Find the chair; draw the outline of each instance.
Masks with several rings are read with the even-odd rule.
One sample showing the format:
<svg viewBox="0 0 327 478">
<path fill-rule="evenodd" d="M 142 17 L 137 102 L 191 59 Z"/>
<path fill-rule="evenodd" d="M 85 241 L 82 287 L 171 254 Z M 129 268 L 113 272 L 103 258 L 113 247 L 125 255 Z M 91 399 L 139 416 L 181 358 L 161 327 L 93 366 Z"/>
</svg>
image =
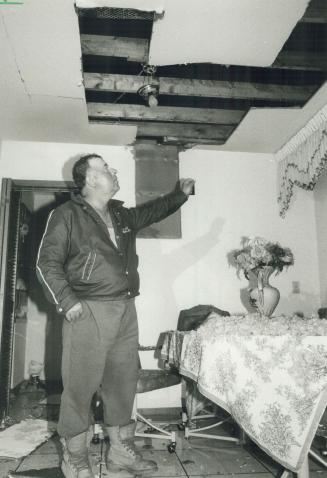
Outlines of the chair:
<svg viewBox="0 0 327 478">
<path fill-rule="evenodd" d="M 174 453 L 176 446 L 176 432 L 164 429 L 162 423 L 154 423 L 152 420 L 145 417 L 138 411 L 137 404 L 137 394 L 169 387 L 181 383 L 181 378 L 176 368 L 166 365 L 164 369 L 140 369 L 135 398 L 133 412 L 131 418 L 142 423 L 146 424 L 148 428 L 142 432 L 136 431 L 135 436 L 153 438 L 157 438 L 166 439 L 170 441 L 167 448 L 170 453 Z M 103 438 L 103 431 L 100 424 L 103 420 L 103 410 L 102 406 L 101 393 L 97 392 L 93 401 L 93 407 L 95 422 L 93 433 L 92 443 L 97 444 Z M 149 346 L 145 347 L 139 346 L 139 351 L 153 351 L 158 350 L 158 346 Z"/>
<path fill-rule="evenodd" d="M 167 447 L 169 452 L 174 453 L 176 446 L 176 433 L 173 431 L 168 431 L 164 428 L 162 423 L 155 422 L 145 417 L 138 411 L 137 404 L 137 396 L 138 394 L 169 387 L 179 384 L 181 382 L 181 378 L 176 368 L 166 365 L 164 369 L 140 369 L 139 374 L 139 378 L 137 384 L 137 391 L 134 406 L 134 410 L 132 418 L 147 425 L 149 428 L 142 432 L 136 431 L 135 436 L 166 439 L 170 441 L 170 443 Z M 157 350 L 157 346 L 151 346 L 149 347 L 139 347 L 139 351 Z"/>
<path fill-rule="evenodd" d="M 143 432 L 136 432 L 136 436 L 159 438 L 171 440 L 168 449 L 170 452 L 174 452 L 176 447 L 176 433 L 165 430 L 162 426 L 160 428 L 159 424 L 145 418 L 137 409 L 137 394 L 169 387 L 178 384 L 182 381 L 181 377 L 177 369 L 171 365 L 165 364 L 165 368 L 152 370 L 150 369 L 140 370 L 139 380 L 137 386 L 137 392 L 135 405 L 134 418 L 148 425 L 149 429 Z M 212 305 L 197 305 L 197 306 L 181 311 L 178 318 L 177 330 L 184 331 L 193 330 L 202 324 L 211 312 L 215 312 L 223 316 L 230 316 L 229 312 L 219 309 Z M 211 415 L 201 415 L 198 417 L 187 417 L 187 413 L 183 409 L 182 418 L 182 422 L 178 424 L 178 429 L 184 429 L 188 433 L 187 423 L 192 419 L 201 419 Z M 159 350 L 163 337 L 159 337 L 158 346 L 143 347 L 139 347 L 140 351 L 150 350 L 154 351 Z M 191 436 L 191 431 L 188 436 Z M 185 379 L 183 381 L 185 384 Z"/>
<path fill-rule="evenodd" d="M 169 387 L 179 384 L 182 380 L 177 368 L 165 363 L 163 369 L 140 369 L 132 418 L 137 421 L 145 424 L 149 427 L 142 432 L 136 431 L 135 436 L 153 438 L 166 439 L 170 441 L 167 447 L 169 452 L 174 453 L 176 446 L 176 433 L 173 431 L 167 431 L 162 423 L 155 422 L 145 417 L 138 411 L 137 402 L 137 398 L 138 394 Z M 177 330 L 195 330 L 208 316 L 213 311 L 221 315 L 226 316 L 230 315 L 229 312 L 223 311 L 211 305 L 199 305 L 180 312 L 178 320 Z M 182 423 L 177 424 L 179 429 L 186 429 L 186 433 L 188 433 L 187 423 L 192 419 L 202 419 L 209 415 L 201 415 L 198 417 L 188 417 L 184 410 L 182 416 Z M 157 346 L 139 346 L 139 351 L 160 351 L 160 346 L 162 337 L 160 337 Z M 95 424 L 93 442 L 97 443 L 101 434 L 101 427 L 97 424 Z M 101 421 L 102 417 L 101 402 L 100 394 L 97 394 L 96 403 L 99 411 L 97 422 Z M 190 437 L 194 432 L 189 432 Z M 222 422 L 213 426 L 216 426 L 224 422 Z"/>
</svg>

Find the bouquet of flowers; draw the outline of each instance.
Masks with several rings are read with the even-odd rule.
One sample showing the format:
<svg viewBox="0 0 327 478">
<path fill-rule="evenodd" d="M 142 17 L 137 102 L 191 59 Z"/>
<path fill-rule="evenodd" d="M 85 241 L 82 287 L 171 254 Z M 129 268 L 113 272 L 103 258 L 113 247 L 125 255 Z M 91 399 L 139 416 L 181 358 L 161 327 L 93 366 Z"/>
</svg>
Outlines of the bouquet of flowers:
<svg viewBox="0 0 327 478">
<path fill-rule="evenodd" d="M 294 258 L 290 249 L 281 247 L 279 243 L 274 243 L 260 237 L 249 238 L 247 237 L 243 237 L 241 243 L 242 249 L 233 250 L 230 254 L 233 265 L 237 267 L 238 274 L 242 270 L 247 279 L 250 271 L 255 271 L 264 266 L 271 266 L 275 269 L 276 273 L 281 272 L 283 268 L 294 264 Z"/>
</svg>

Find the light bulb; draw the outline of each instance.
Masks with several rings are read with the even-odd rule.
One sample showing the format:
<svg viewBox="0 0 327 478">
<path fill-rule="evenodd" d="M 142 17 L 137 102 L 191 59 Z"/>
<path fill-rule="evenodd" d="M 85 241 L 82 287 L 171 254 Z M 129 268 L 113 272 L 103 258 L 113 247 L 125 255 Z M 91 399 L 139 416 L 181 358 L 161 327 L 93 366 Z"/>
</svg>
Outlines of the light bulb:
<svg viewBox="0 0 327 478">
<path fill-rule="evenodd" d="M 152 94 L 151 93 L 148 97 L 148 101 L 149 107 L 156 107 L 158 105 L 158 101 L 156 97 Z"/>
</svg>

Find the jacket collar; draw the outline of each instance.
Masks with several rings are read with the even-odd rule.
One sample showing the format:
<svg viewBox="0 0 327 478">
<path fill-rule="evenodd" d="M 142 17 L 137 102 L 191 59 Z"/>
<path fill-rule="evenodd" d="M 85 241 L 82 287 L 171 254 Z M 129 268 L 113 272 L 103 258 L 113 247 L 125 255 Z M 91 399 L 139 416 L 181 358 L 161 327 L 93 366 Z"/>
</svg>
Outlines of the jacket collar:
<svg viewBox="0 0 327 478">
<path fill-rule="evenodd" d="M 79 192 L 78 191 L 74 191 L 71 193 L 71 197 L 72 201 L 83 206 L 88 204 L 83 198 Z M 123 201 L 112 199 L 110 199 L 108 203 L 108 207 L 112 208 L 116 208 L 123 205 L 124 203 Z"/>
</svg>

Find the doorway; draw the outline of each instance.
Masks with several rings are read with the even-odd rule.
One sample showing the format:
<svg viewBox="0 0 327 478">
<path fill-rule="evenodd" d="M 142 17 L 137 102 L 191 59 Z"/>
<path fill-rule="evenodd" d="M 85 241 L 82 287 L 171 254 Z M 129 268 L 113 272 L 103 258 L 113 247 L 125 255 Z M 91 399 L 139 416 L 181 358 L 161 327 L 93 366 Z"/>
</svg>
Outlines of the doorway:
<svg viewBox="0 0 327 478">
<path fill-rule="evenodd" d="M 1 193 L 0 232 L 0 341 L 0 410 L 1 422 L 5 421 L 9 414 L 11 392 L 19 387 L 30 378 L 31 370 L 39 368 L 41 378 L 48 383 L 61 381 L 61 338 L 62 318 L 57 314 L 54 306 L 46 301 L 41 286 L 36 279 L 35 268 L 38 249 L 50 211 L 70 198 L 74 183 L 39 181 L 18 181 L 11 179 L 3 179 Z"/>
</svg>

